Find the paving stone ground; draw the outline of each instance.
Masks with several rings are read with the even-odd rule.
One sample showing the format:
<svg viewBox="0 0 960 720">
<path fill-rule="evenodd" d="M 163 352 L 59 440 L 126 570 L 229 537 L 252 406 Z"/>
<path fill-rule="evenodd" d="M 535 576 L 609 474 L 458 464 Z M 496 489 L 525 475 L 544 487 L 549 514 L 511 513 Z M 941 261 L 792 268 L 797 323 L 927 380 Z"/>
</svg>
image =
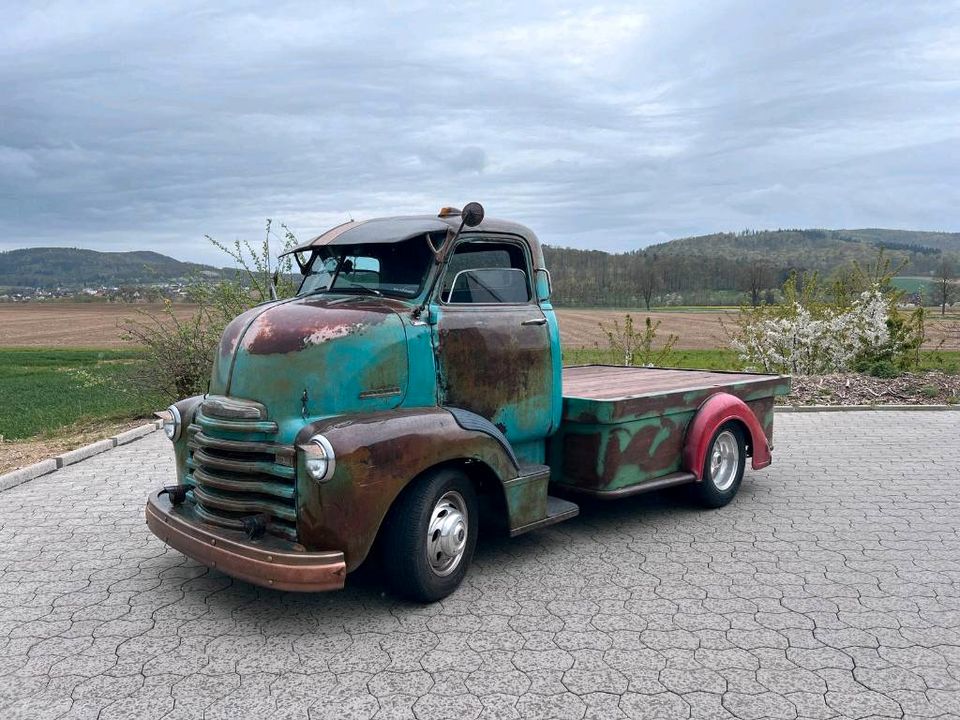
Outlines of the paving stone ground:
<svg viewBox="0 0 960 720">
<path fill-rule="evenodd" d="M 142 512 L 146 492 L 172 478 L 172 452 L 160 433 L 0 494 L 0 718 L 419 718 L 776 718 L 959 717 L 960 696 L 960 414 L 948 412 L 779 414 L 774 465 L 761 473 L 749 472 L 737 501 L 719 512 L 693 509 L 676 493 L 588 506 L 576 520 L 513 540 L 483 537 L 469 580 L 453 597 L 428 607 L 403 604 L 383 594 L 374 577 L 356 579 L 341 593 L 305 596 L 262 590 L 207 569 L 167 548 L 147 531 Z"/>
</svg>

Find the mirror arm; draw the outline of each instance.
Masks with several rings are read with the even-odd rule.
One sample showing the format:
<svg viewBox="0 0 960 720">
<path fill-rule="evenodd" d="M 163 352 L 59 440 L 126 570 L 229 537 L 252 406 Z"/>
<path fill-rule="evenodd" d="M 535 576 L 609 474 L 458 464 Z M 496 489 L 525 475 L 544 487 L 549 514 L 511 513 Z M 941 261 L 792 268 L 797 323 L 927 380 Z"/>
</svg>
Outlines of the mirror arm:
<svg viewBox="0 0 960 720">
<path fill-rule="evenodd" d="M 449 229 L 442 245 L 438 249 L 427 233 L 426 240 L 434 256 L 435 263 L 438 267 L 434 278 L 424 296 L 424 301 L 412 311 L 412 316 L 415 320 L 420 318 L 434 291 L 442 273 L 442 267 L 447 260 L 456 241 L 467 224 L 468 217 L 471 221 L 470 226 L 473 227 L 480 224 L 484 216 L 484 209 L 479 203 L 471 202 L 466 205 L 461 213 L 461 222 L 455 233 L 451 237 Z"/>
</svg>

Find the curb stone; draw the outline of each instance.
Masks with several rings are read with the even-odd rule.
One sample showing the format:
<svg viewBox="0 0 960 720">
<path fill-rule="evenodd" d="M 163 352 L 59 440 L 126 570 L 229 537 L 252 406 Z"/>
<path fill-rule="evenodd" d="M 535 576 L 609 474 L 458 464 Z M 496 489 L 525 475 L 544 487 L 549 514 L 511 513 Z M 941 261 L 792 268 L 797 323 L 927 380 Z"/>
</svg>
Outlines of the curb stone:
<svg viewBox="0 0 960 720">
<path fill-rule="evenodd" d="M 155 423 L 151 423 L 134 428 L 119 434 L 112 438 L 116 446 L 126 444 L 142 437 L 155 431 L 157 427 Z"/>
<path fill-rule="evenodd" d="M 46 460 L 41 461 L 28 466 L 0 475 L 0 491 L 6 490 L 41 476 L 55 471 L 59 467 L 56 460 L 51 458 Z"/>
<path fill-rule="evenodd" d="M 57 468 L 61 468 L 75 463 L 106 451 L 116 446 L 114 438 L 109 438 L 104 440 L 98 441 L 65 453 L 59 455 L 54 458 L 57 463 Z"/>
<path fill-rule="evenodd" d="M 860 405 L 838 406 L 813 405 L 807 406 L 781 406 L 777 405 L 774 412 L 827 412 L 866 411 L 960 411 L 960 405 Z"/>
<path fill-rule="evenodd" d="M 0 475 L 0 492 L 63 468 L 112 449 L 117 446 L 127 444 L 143 437 L 161 428 L 163 421 L 157 420 L 131 429 L 119 434 L 61 454 L 57 456 Z"/>
</svg>

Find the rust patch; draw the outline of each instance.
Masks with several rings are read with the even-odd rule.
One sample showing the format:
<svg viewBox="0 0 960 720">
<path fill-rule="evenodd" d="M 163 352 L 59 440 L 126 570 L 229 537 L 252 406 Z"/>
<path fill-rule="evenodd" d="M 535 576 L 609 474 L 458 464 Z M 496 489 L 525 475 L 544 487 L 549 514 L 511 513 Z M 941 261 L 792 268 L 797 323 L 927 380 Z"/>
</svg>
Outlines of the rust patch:
<svg viewBox="0 0 960 720">
<path fill-rule="evenodd" d="M 238 342 L 244 330 L 250 321 L 258 315 L 262 310 L 258 308 L 254 308 L 244 312 L 232 320 L 225 329 L 220 342 L 219 349 L 221 357 L 232 357 L 237 348 Z"/>
<path fill-rule="evenodd" d="M 768 442 L 772 448 L 773 436 L 774 412 L 774 397 L 763 398 L 745 402 L 757 418 L 760 423 Z"/>
<path fill-rule="evenodd" d="M 535 305 L 502 308 L 480 307 L 470 308 L 444 307 L 441 314 L 437 347 L 441 404 L 467 409 L 493 422 L 511 441 L 545 436 L 549 430 L 552 402 L 552 378 L 551 347 L 546 326 L 521 325 L 541 310 Z"/>
<path fill-rule="evenodd" d="M 366 327 L 384 322 L 387 317 L 395 312 L 389 307 L 366 305 L 362 307 L 338 305 L 328 303 L 296 301 L 271 307 L 254 320 L 242 338 L 241 345 L 248 352 L 255 355 L 266 354 L 280 354 L 300 351 L 307 347 L 363 331 Z"/>
<path fill-rule="evenodd" d="M 603 490 L 633 484 L 676 471 L 680 465 L 688 412 L 675 416 L 662 416 L 658 419 L 628 423 L 612 426 L 597 426 L 586 432 L 566 433 L 556 439 L 562 450 L 562 482 L 593 490 Z"/>
</svg>

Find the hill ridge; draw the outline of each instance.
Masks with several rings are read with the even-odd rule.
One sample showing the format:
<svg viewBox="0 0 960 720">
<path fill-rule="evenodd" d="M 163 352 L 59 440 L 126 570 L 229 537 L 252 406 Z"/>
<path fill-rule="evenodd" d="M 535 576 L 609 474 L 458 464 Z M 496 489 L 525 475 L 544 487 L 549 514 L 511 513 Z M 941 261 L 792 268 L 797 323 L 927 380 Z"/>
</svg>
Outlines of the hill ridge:
<svg viewBox="0 0 960 720">
<path fill-rule="evenodd" d="M 61 287 L 76 288 L 91 286 L 115 286 L 173 282 L 187 279 L 198 274 L 224 276 L 230 271 L 208 265 L 182 261 L 152 250 L 104 251 L 81 248 L 55 247 L 44 246 L 0 251 L 0 286 L 43 288 Z"/>
<path fill-rule="evenodd" d="M 695 258 L 718 258 L 737 262 L 764 261 L 780 267 L 828 272 L 851 261 L 868 262 L 875 259 L 879 248 L 885 248 L 894 262 L 908 261 L 907 273 L 930 275 L 945 252 L 960 261 L 960 232 L 899 230 L 878 228 L 830 229 L 823 228 L 779 229 L 773 230 L 750 230 L 738 232 L 723 232 L 679 238 L 625 252 L 596 251 L 547 246 L 551 261 L 563 262 L 560 256 L 573 258 L 581 253 L 599 253 L 606 256 L 662 255 Z M 105 251 L 82 248 L 40 246 L 0 251 L 0 287 L 73 288 L 168 283 L 186 280 L 199 274 L 209 277 L 229 277 L 235 270 L 179 260 L 153 250 Z"/>
</svg>

